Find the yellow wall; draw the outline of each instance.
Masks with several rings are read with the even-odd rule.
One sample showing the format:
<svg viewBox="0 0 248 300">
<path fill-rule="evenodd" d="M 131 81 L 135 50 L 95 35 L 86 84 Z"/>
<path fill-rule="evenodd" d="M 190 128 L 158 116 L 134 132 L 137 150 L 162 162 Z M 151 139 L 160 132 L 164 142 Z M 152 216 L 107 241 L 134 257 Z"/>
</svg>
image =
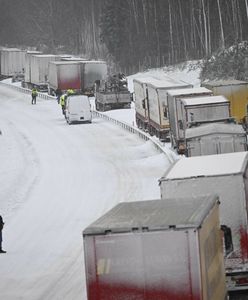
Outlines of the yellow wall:
<svg viewBox="0 0 248 300">
<path fill-rule="evenodd" d="M 230 110 L 231 116 L 235 118 L 237 122 L 242 122 L 242 118 L 246 116 L 247 116 L 248 95 L 248 82 L 247 84 L 233 85 L 223 86 L 213 87 L 209 87 L 213 92 L 214 95 L 222 95 L 226 97 L 230 102 Z"/>
</svg>

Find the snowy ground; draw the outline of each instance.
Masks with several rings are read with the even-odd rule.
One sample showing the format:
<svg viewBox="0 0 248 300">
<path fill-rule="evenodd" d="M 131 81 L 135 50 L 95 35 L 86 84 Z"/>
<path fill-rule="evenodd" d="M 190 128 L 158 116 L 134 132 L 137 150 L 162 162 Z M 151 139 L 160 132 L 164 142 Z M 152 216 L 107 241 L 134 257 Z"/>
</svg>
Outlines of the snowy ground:
<svg viewBox="0 0 248 300">
<path fill-rule="evenodd" d="M 82 231 L 88 225 L 119 202 L 160 198 L 158 180 L 170 164 L 163 154 L 159 154 L 151 144 L 109 122 L 94 118 L 93 124 L 67 125 L 56 101 L 38 99 L 37 105 L 31 105 L 29 96 L 0 85 L 0 128 L 3 133 L 0 137 L 0 213 L 6 222 L 3 232 L 3 246 L 7 253 L 0 255 L 0 299 L 7 300 L 23 299 L 28 300 L 79 300 L 86 299 Z M 110 116 L 134 125 L 134 106 L 130 109 L 105 112 Z M 188 82 L 197 85 L 197 72 L 175 71 L 169 76 L 182 79 L 186 77 Z M 163 70 L 152 70 L 146 74 L 157 73 L 164 74 Z M 129 84 L 132 89 L 132 80 L 134 76 L 130 76 Z"/>
</svg>

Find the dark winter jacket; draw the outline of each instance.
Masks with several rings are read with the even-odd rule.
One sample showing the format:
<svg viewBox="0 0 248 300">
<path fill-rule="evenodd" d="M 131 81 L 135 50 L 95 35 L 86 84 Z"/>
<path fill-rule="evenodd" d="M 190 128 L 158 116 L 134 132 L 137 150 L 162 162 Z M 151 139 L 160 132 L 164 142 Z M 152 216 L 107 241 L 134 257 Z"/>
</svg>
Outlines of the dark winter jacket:
<svg viewBox="0 0 248 300">
<path fill-rule="evenodd" d="M 0 218 L 0 230 L 2 230 L 4 225 L 4 223 L 1 215 Z"/>
</svg>

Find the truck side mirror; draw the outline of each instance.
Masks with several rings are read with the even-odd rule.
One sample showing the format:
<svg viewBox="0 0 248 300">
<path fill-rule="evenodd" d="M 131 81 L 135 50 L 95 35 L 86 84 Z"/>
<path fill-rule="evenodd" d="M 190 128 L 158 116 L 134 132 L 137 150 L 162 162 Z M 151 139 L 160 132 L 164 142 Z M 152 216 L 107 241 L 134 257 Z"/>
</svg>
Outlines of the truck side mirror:
<svg viewBox="0 0 248 300">
<path fill-rule="evenodd" d="M 142 108 L 145 109 L 145 99 L 143 99 L 142 102 Z"/>
<path fill-rule="evenodd" d="M 221 225 L 221 229 L 224 235 L 224 240 L 225 252 L 225 256 L 227 256 L 229 254 L 233 251 L 233 247 L 232 236 L 231 230 L 228 226 L 224 225 Z"/>
</svg>

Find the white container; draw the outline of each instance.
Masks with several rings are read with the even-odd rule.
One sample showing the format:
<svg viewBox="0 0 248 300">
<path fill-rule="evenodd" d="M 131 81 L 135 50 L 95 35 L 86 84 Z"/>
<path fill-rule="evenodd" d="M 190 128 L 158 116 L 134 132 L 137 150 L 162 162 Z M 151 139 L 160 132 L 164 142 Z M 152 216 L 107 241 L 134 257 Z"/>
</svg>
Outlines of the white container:
<svg viewBox="0 0 248 300">
<path fill-rule="evenodd" d="M 57 91 L 56 90 L 56 89 L 60 89 L 61 91 L 65 91 L 69 89 L 77 90 L 81 90 L 82 89 L 81 82 L 81 66 L 79 62 L 73 61 L 51 61 L 49 62 L 48 71 L 48 80 L 49 90 Z"/>
<path fill-rule="evenodd" d="M 185 133 L 186 129 L 195 126 L 199 126 L 200 124 L 204 124 L 214 122 L 225 122 L 230 120 L 230 102 L 223 96 L 207 96 L 203 97 L 183 98 L 176 102 L 177 110 L 177 115 L 176 119 L 177 123 L 177 129 L 173 136 L 173 140 L 175 141 L 177 148 L 185 150 Z"/>
<path fill-rule="evenodd" d="M 85 229 L 83 233 L 85 254 L 85 265 L 87 285 L 87 300 L 113 299 L 118 300 L 130 299 L 151 300 L 165 299 L 174 300 L 224 300 L 226 295 L 225 273 L 220 231 L 218 198 L 214 196 L 188 198 L 174 198 L 166 201 L 156 200 L 120 203 Z M 215 244 L 211 244 L 214 239 Z"/>
<path fill-rule="evenodd" d="M 186 155 L 190 157 L 193 156 L 209 155 L 214 154 L 237 152 L 247 151 L 247 136 L 243 126 L 236 124 L 229 123 L 225 124 L 217 123 L 211 123 L 195 127 L 186 129 L 185 133 L 186 151 Z"/>
<path fill-rule="evenodd" d="M 149 118 L 148 125 L 148 131 L 152 134 L 156 134 L 159 138 L 164 139 L 168 135 L 169 131 L 169 120 L 167 99 L 168 91 L 171 89 L 192 88 L 190 84 L 167 77 L 155 82 L 147 83 L 148 95 L 148 120 Z"/>
<path fill-rule="evenodd" d="M 92 121 L 92 115 L 90 103 L 88 96 L 82 95 L 72 95 L 67 97 L 66 101 L 65 116 L 68 123 L 68 124 L 75 123 L 82 123 L 86 122 L 91 123 Z"/>
<path fill-rule="evenodd" d="M 37 55 L 42 53 L 39 51 L 27 51 L 25 55 L 25 75 L 24 79 L 26 83 L 30 83 L 31 81 L 31 56 L 33 55 Z"/>
<path fill-rule="evenodd" d="M 82 88 L 85 92 L 86 91 L 88 90 L 93 91 L 95 82 L 98 80 L 106 80 L 107 78 L 107 65 L 105 61 L 95 61 L 91 60 L 93 61 L 82 61 L 80 62 L 81 68 L 81 80 Z"/>
<path fill-rule="evenodd" d="M 165 200 L 174 197 L 182 197 L 186 195 L 194 197 L 208 194 L 217 194 L 220 198 L 220 221 L 222 225 L 226 225 L 231 229 L 233 245 L 233 249 L 226 255 L 225 260 L 227 275 L 240 271 L 240 274 L 244 274 L 246 282 L 248 282 L 248 241 L 247 237 L 248 227 L 248 213 L 247 209 L 248 189 L 248 152 L 234 152 L 236 153 L 191 157 L 184 157 L 173 163 L 160 180 L 161 199 Z M 228 289 L 239 289 L 235 282 L 239 280 L 234 277 L 229 277 L 231 282 Z"/>
<path fill-rule="evenodd" d="M 25 57 L 26 51 L 15 48 L 7 48 L 1 50 L 1 75 L 8 76 L 13 76 L 19 74 L 24 74 L 25 68 Z"/>
<path fill-rule="evenodd" d="M 133 81 L 134 99 L 135 107 L 135 111 L 136 123 L 138 127 L 145 130 L 147 129 L 148 120 L 148 95 L 147 84 L 148 84 L 160 79 L 159 78 L 151 77 L 141 77 L 137 78 L 134 78 Z"/>
<path fill-rule="evenodd" d="M 213 95 L 212 91 L 208 89 L 200 87 L 201 88 L 193 88 L 169 90 L 168 92 L 168 96 L 167 100 L 168 104 L 169 117 L 170 131 L 172 139 L 172 145 L 177 148 L 178 132 L 178 118 L 177 103 L 181 100 L 179 99 L 196 97 L 209 96 Z"/>
<path fill-rule="evenodd" d="M 50 61 L 54 61 L 58 58 L 57 57 L 56 55 L 52 55 L 42 54 L 40 55 L 32 55 L 31 58 L 31 83 L 38 86 L 40 85 L 44 85 L 48 83 L 48 66 Z"/>
</svg>

